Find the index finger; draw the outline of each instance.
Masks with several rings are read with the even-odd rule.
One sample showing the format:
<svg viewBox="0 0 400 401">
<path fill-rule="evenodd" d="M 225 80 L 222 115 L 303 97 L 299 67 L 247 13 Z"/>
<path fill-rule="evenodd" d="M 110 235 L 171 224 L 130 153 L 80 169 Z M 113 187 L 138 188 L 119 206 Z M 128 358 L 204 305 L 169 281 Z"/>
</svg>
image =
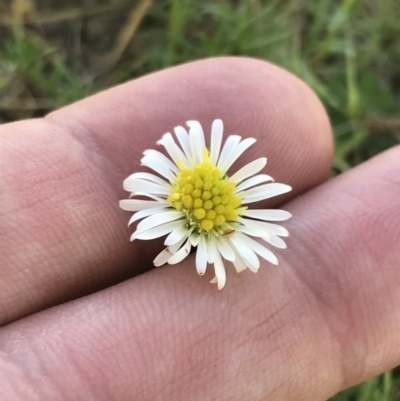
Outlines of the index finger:
<svg viewBox="0 0 400 401">
<path fill-rule="evenodd" d="M 227 131 L 259 138 L 259 146 L 248 152 L 250 157 L 268 156 L 270 163 L 269 173 L 278 181 L 290 184 L 294 189 L 290 196 L 294 196 L 324 180 L 331 165 L 332 141 L 328 119 L 318 99 L 306 85 L 292 75 L 271 64 L 251 59 L 226 58 L 200 61 L 153 74 L 107 91 L 53 113 L 45 119 L 11 124 L 1 127 L 0 158 L 0 182 L 4 192 L 0 200 L 1 253 L 0 290 L 0 323 L 8 322 L 30 313 L 94 291 L 150 268 L 156 252 L 154 244 L 128 243 L 127 217 L 118 207 L 118 200 L 123 198 L 122 179 L 139 168 L 140 154 L 155 143 L 164 132 L 190 119 L 200 120 L 207 127 L 215 117 L 224 120 Z"/>
</svg>

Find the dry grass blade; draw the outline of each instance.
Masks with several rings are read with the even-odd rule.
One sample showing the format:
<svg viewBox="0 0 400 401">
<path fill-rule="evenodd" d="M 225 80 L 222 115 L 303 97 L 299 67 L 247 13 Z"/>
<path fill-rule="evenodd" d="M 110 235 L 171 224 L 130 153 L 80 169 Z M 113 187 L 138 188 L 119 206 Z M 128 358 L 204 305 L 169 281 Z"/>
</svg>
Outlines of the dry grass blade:
<svg viewBox="0 0 400 401">
<path fill-rule="evenodd" d="M 30 110 L 34 111 L 39 109 L 46 110 L 51 110 L 54 106 L 54 100 L 45 98 L 41 99 L 29 99 L 17 98 L 19 99 L 11 98 L 3 98 L 0 103 L 0 110 Z"/>
<path fill-rule="evenodd" d="M 134 8 L 130 13 L 125 24 L 121 29 L 117 37 L 115 46 L 112 52 L 108 55 L 106 63 L 108 69 L 110 68 L 118 62 L 128 45 L 132 39 L 145 16 L 149 8 L 152 4 L 154 0 L 142 0 L 139 5 Z"/>
<path fill-rule="evenodd" d="M 388 131 L 392 132 L 400 137 L 400 118 L 396 117 L 376 117 L 370 118 L 365 120 L 363 125 L 368 129 L 380 132 L 384 131 Z"/>
<path fill-rule="evenodd" d="M 377 118 L 372 118 L 366 121 L 367 125 L 374 128 L 378 128 L 382 127 L 386 129 L 389 128 L 395 128 L 399 129 L 400 127 L 400 118 L 396 117 L 380 117 L 382 118 L 375 117 Z"/>
<path fill-rule="evenodd" d="M 37 15 L 25 14 L 24 22 L 31 24 L 42 24 L 59 22 L 78 19 L 86 17 L 90 17 L 117 9 L 126 5 L 126 1 L 118 1 L 111 4 L 92 6 L 87 8 L 85 7 L 72 7 L 64 10 L 48 13 L 44 13 Z M 13 25 L 15 21 L 13 12 L 12 15 L 0 15 L 0 24 L 3 25 L 9 26 Z M 27 0 L 17 0 L 17 2 L 21 1 L 23 2 Z"/>
<path fill-rule="evenodd" d="M 36 14 L 36 9 L 35 4 L 31 1 L 33 0 L 13 0 L 11 4 L 11 11 L 12 19 L 15 20 L 19 20 L 23 21 L 23 20 L 31 18 L 35 18 Z"/>
</svg>

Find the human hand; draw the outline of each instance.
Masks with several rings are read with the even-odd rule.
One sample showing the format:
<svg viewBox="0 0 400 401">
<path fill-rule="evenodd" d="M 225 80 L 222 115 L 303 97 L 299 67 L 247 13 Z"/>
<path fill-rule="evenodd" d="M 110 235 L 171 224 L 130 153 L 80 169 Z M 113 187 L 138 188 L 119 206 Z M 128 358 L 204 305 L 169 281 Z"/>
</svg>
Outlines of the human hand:
<svg viewBox="0 0 400 401">
<path fill-rule="evenodd" d="M 0 391 L 3 400 L 97 400 L 186 400 L 324 400 L 342 389 L 395 366 L 400 360 L 400 147 L 395 148 L 324 184 L 332 163 L 332 137 L 329 122 L 319 100 L 299 79 L 268 63 L 249 59 L 222 58 L 200 61 L 153 74 L 102 93 L 52 113 L 45 119 L 17 122 L 0 127 L 0 319 Z M 121 181 L 138 168 L 142 151 L 153 146 L 163 133 L 189 119 L 200 120 L 206 132 L 215 117 L 225 121 L 225 132 L 258 138 L 258 142 L 242 158 L 268 157 L 267 173 L 294 188 L 292 192 L 262 207 L 280 206 L 294 215 L 285 225 L 290 231 L 287 250 L 276 252 L 281 263 L 278 267 L 263 263 L 257 275 L 248 271 L 238 274 L 227 268 L 227 285 L 221 292 L 207 283 L 214 273 L 198 278 L 192 254 L 179 265 L 151 270 L 154 257 L 162 248 L 162 241 L 129 242 L 128 215 L 120 210 L 117 202 L 125 197 Z"/>
</svg>

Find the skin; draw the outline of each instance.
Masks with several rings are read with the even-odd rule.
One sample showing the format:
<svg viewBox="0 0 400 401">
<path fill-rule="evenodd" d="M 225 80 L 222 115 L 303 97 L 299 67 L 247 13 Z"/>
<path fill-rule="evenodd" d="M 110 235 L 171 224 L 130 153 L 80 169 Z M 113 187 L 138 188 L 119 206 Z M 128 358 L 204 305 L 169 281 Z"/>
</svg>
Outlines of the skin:
<svg viewBox="0 0 400 401">
<path fill-rule="evenodd" d="M 325 400 L 342 389 L 396 366 L 400 361 L 400 147 L 394 148 L 325 183 L 332 162 L 333 146 L 330 124 L 318 98 L 303 82 L 281 69 L 265 62 L 242 58 L 222 58 L 199 61 L 159 72 L 103 92 L 51 114 L 45 118 L 0 126 L 0 369 L 2 400 L 119 400 L 192 400 Z M 193 254 L 179 265 L 152 269 L 152 259 L 162 248 L 162 241 L 128 241 L 131 230 L 126 227 L 130 214 L 118 209 L 118 200 L 127 197 L 122 188 L 123 178 L 140 169 L 139 160 L 144 149 L 152 148 L 163 133 L 191 118 L 202 122 L 206 133 L 215 117 L 225 121 L 225 133 L 256 137 L 259 141 L 236 163 L 237 168 L 258 157 L 268 156 L 267 174 L 295 188 L 291 193 L 257 206 L 288 209 L 294 217 L 284 224 L 290 231 L 287 250 L 278 250 L 279 267 L 263 263 L 257 275 L 247 271 L 237 274 L 227 265 L 227 285 L 221 292 L 207 282 L 214 276 L 210 268 L 204 278 L 196 275 Z"/>
</svg>

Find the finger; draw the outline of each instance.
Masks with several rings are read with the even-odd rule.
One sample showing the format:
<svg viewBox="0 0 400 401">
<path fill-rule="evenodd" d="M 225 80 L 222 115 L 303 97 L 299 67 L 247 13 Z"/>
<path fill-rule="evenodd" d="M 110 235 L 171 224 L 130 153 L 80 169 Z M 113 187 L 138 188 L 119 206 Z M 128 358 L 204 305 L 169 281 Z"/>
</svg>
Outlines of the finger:
<svg viewBox="0 0 400 401">
<path fill-rule="evenodd" d="M 296 260 L 295 252 L 301 247 L 303 257 L 298 259 L 294 269 L 295 273 L 318 304 L 319 310 L 330 332 L 330 337 L 337 351 L 335 360 L 338 371 L 338 390 L 351 386 L 392 368 L 400 363 L 400 202 L 400 146 L 391 150 L 354 169 L 351 173 L 342 175 L 332 182 L 314 190 L 312 194 L 292 203 L 291 212 L 301 216 L 310 210 L 307 218 L 298 223 L 303 235 L 293 236 L 293 249 L 290 253 L 291 260 Z"/>
<path fill-rule="evenodd" d="M 0 155 L 0 183 L 5 195 L 0 198 L 0 225 L 1 229 L 0 256 L 0 324 L 50 306 L 102 288 L 151 267 L 155 249 L 160 252 L 162 245 L 156 242 L 141 242 L 129 243 L 128 216 L 118 208 L 118 200 L 126 196 L 122 190 L 122 180 L 139 168 L 139 159 L 145 149 L 153 146 L 165 131 L 190 119 L 199 119 L 208 131 L 213 118 L 224 118 L 227 131 L 258 138 L 260 145 L 249 153 L 249 158 L 267 156 L 275 179 L 293 185 L 295 195 L 318 183 L 326 177 L 331 162 L 332 144 L 329 123 L 321 105 L 313 93 L 298 79 L 275 66 L 256 60 L 228 58 L 201 61 L 157 73 L 107 91 L 56 112 L 44 120 L 27 121 L 3 126 L 1 130 Z"/>
<path fill-rule="evenodd" d="M 392 367 L 400 362 L 400 250 L 398 246 L 400 234 L 400 177 L 399 170 L 400 146 L 308 193 L 287 206 L 292 213 L 290 250 L 280 267 L 264 266 L 256 275 L 248 272 L 238 275 L 229 270 L 227 288 L 218 292 L 195 274 L 193 257 L 180 266 L 159 269 L 93 295 L 19 321 L 3 329 L 0 338 L 6 358 L 2 364 L 7 373 L 15 366 L 8 391 L 12 394 L 22 387 L 18 400 L 38 389 L 38 400 L 85 399 L 151 400 L 172 399 L 177 401 L 202 399 L 229 400 L 325 400 L 341 389 Z M 29 376 L 29 384 L 21 386 Z M 37 364 L 43 373 L 36 373 Z"/>
</svg>

